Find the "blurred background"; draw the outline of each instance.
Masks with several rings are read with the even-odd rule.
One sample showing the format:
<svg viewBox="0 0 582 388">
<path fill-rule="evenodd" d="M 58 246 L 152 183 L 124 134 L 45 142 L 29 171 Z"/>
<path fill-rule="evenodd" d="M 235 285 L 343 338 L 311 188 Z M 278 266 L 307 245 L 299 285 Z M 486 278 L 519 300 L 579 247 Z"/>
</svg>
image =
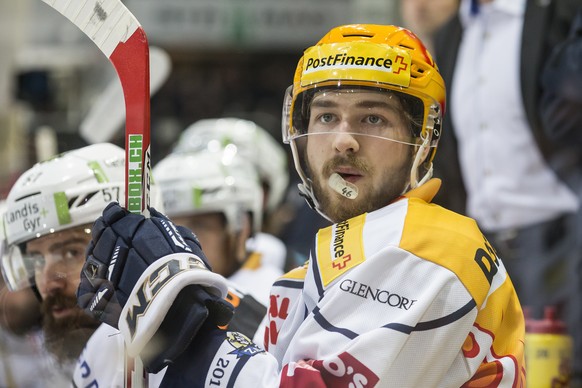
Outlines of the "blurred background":
<svg viewBox="0 0 582 388">
<path fill-rule="evenodd" d="M 172 71 L 151 101 L 152 155 L 154 163 L 164 157 L 178 138 L 181 131 L 196 120 L 213 117 L 230 116 L 252 119 L 280 140 L 280 118 L 283 92 L 291 82 L 296 63 L 304 49 L 312 44 L 332 26 L 354 22 L 395 23 L 399 21 L 398 2 L 394 0 L 248 0 L 244 2 L 237 0 L 126 0 L 125 4 L 143 25 L 151 45 L 163 49 L 170 57 Z M 114 69 L 93 43 L 65 18 L 39 0 L 0 0 L 0 198 L 4 198 L 17 176 L 35 162 L 88 143 L 78 129 L 110 82 L 118 82 Z M 124 142 L 122 123 L 109 140 L 122 146 Z"/>
<path fill-rule="evenodd" d="M 151 97 L 151 139 L 152 161 L 154 165 L 168 155 L 184 130 L 194 122 L 207 118 L 236 117 L 251 120 L 266 129 L 276 141 L 281 142 L 281 112 L 284 91 L 292 82 L 295 69 L 304 49 L 312 45 L 332 27 L 349 23 L 396 24 L 411 28 L 423 40 L 432 53 L 436 43 L 434 32 L 457 11 L 460 0 L 140 0 L 124 0 L 125 4 L 141 23 L 152 47 L 166 62 L 167 68 L 152 65 L 152 74 L 165 71 Z M 85 146 L 98 138 L 124 147 L 124 120 L 118 118 L 123 102 L 110 107 L 102 104 L 114 100 L 112 90 L 120 88 L 117 76 L 109 61 L 87 37 L 63 16 L 39 0 L 0 0 L 0 206 L 18 177 L 35 163 L 50 158 L 59 153 Z M 284 147 L 287 152 L 290 182 L 284 204 L 266 231 L 280 238 L 288 248 L 294 264 L 301 263 L 308 254 L 314 232 L 326 223 L 314 212 L 307 209 L 295 186 L 298 181 L 288 147 Z M 582 217 L 577 212 L 577 229 L 572 229 L 577 242 L 572 274 L 576 279 L 571 299 L 576 308 L 571 315 L 570 329 L 580 331 L 580 272 L 580 232 Z M 582 335 L 578 334 L 575 340 L 577 381 L 572 387 L 582 386 Z M 582 0 L 528 1 L 528 6 L 545 7 L 551 4 L 574 3 L 582 14 Z M 582 171 L 579 163 L 576 169 L 576 195 L 580 201 L 582 190 Z M 438 147 L 441 160 L 449 160 L 444 148 L 455 143 L 445 141 Z M 462 187 L 462 182 L 448 179 L 448 187 Z M 577 97 L 573 110 L 579 114 L 582 98 Z M 557 43 L 547 33 L 548 49 Z M 463 209 L 466 200 L 451 196 Z M 580 77 L 572 84 L 573 77 L 568 77 L 568 84 L 582 85 Z M 573 124 L 579 141 L 579 121 Z M 575 143 L 574 153 L 579 156 L 579 143 Z M 556 12 L 556 18 L 573 16 Z M 580 74 L 578 61 L 573 74 Z M 529 282 L 528 270 L 521 275 Z M 447 68 L 443 61 L 438 63 L 442 70 Z M 442 59 L 455 58 L 446 53 Z M 582 38 L 582 16 L 579 33 Z M 453 46 L 446 40 L 445 48 Z M 453 106 L 449 98 L 449 113 Z"/>
</svg>

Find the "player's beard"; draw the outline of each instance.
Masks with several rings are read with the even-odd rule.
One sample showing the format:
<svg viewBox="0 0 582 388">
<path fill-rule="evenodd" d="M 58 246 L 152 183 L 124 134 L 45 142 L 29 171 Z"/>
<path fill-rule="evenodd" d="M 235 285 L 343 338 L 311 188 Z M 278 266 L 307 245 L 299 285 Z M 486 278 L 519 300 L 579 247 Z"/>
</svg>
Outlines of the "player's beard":
<svg viewBox="0 0 582 388">
<path fill-rule="evenodd" d="M 401 166 L 389 170 L 377 171 L 377 168 L 370 165 L 352 154 L 345 156 L 336 156 L 325 163 L 320 174 L 314 174 L 308 162 L 308 169 L 313 181 L 313 191 L 323 213 L 335 223 L 369 212 L 382 208 L 400 196 L 408 184 L 413 160 L 411 155 Z M 380 187 L 367 188 L 367 193 L 360 188 L 358 199 L 349 199 L 344 197 L 332 190 L 328 185 L 328 180 L 335 168 L 341 166 L 351 166 L 368 176 L 375 174 L 382 174 Z"/>
<path fill-rule="evenodd" d="M 48 296 L 44 299 L 42 304 L 43 316 L 43 329 L 46 349 L 54 355 L 61 364 L 66 364 L 77 359 L 89 339 L 100 324 L 100 322 L 84 313 L 76 304 L 76 298 L 68 296 L 59 293 L 57 294 Z M 66 308 L 73 308 L 73 314 L 57 320 L 53 317 L 52 310 L 55 305 Z"/>
</svg>

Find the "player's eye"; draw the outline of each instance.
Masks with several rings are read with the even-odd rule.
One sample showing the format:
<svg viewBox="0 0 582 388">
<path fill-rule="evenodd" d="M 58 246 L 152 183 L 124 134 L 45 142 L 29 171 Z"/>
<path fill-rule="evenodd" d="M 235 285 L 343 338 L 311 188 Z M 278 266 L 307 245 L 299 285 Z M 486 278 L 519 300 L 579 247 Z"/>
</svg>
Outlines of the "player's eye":
<svg viewBox="0 0 582 388">
<path fill-rule="evenodd" d="M 334 115 L 330 113 L 324 113 L 319 116 L 319 121 L 323 123 L 331 123 L 334 119 Z"/>
<path fill-rule="evenodd" d="M 383 123 L 384 120 L 380 117 L 375 115 L 370 115 L 366 117 L 365 122 L 369 124 L 379 124 Z"/>
<path fill-rule="evenodd" d="M 62 260 L 66 263 L 70 263 L 74 264 L 78 261 L 84 260 L 84 255 L 85 251 L 84 247 L 76 244 L 75 245 L 71 245 L 64 247 L 61 253 Z"/>
<path fill-rule="evenodd" d="M 29 256 L 28 257 L 28 261 L 30 266 L 37 272 L 42 272 L 45 267 L 46 263 L 44 258 L 42 255 L 38 254 L 33 254 Z"/>
</svg>

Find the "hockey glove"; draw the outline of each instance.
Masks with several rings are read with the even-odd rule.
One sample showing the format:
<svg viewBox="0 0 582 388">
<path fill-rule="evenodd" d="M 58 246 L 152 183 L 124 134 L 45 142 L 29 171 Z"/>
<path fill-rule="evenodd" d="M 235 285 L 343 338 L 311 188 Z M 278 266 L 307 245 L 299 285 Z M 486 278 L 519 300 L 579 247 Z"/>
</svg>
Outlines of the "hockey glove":
<svg viewBox="0 0 582 388">
<path fill-rule="evenodd" d="M 182 352 L 196 335 L 206 320 L 221 326 L 228 323 L 233 313 L 233 307 L 223 299 L 227 292 L 226 280 L 219 275 L 211 272 L 196 236 L 188 229 L 176 226 L 166 217 L 152 208 L 150 218 L 130 213 L 115 203 L 107 206 L 102 215 L 93 225 L 92 240 L 87 252 L 87 259 L 81 275 L 81 283 L 78 290 L 78 303 L 86 311 L 102 321 L 119 328 L 126 342 L 128 354 L 133 357 L 140 355 L 148 372 L 157 372 Z"/>
</svg>

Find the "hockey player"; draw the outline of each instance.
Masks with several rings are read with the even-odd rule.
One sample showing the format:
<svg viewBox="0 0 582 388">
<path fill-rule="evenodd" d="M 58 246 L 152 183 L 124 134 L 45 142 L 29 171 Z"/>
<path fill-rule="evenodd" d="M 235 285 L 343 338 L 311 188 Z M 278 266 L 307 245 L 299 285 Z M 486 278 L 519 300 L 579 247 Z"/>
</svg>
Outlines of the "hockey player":
<svg viewBox="0 0 582 388">
<path fill-rule="evenodd" d="M 203 147 L 197 151 L 179 152 L 172 153 L 158 163 L 153 170 L 153 176 L 160 189 L 164 207 L 164 212 L 175 224 L 187 227 L 196 234 L 214 271 L 229 279 L 241 292 L 231 295 L 236 299 L 250 295 L 264 307 L 257 306 L 255 302 L 248 300 L 249 306 L 254 315 L 260 314 L 257 325 L 265 314 L 269 301 L 269 290 L 273 282 L 283 274 L 283 258 L 272 249 L 266 249 L 262 252 L 249 249 L 255 244 L 247 244 L 248 240 L 261 231 L 263 208 L 263 192 L 255 166 L 246 158 L 242 157 L 235 146 Z"/>
<path fill-rule="evenodd" d="M 225 293 L 224 280 L 207 269 L 202 251 L 192 245 L 178 254 L 173 250 L 144 250 L 141 244 L 152 239 L 179 240 L 172 228 L 151 230 L 140 215 L 129 214 L 117 205 L 109 205 L 93 228 L 93 249 L 89 251 L 84 276 L 93 277 L 91 267 L 108 266 L 118 293 L 129 295 L 118 323 L 131 354 L 153 353 L 146 365 L 153 372 L 169 364 L 162 385 L 175 387 L 220 386 L 392 386 L 396 387 L 523 386 L 525 373 L 523 355 L 524 319 L 515 291 L 500 259 L 472 220 L 430 203 L 441 183 L 431 179 L 431 162 L 436 151 L 445 99 L 444 83 L 429 53 L 412 32 L 393 26 L 347 25 L 332 29 L 300 58 L 292 87 L 286 93 L 284 138 L 291 146 L 296 168 L 303 181 L 299 188 L 317 211 L 335 223 L 317 233 L 309 262 L 279 279 L 272 288 L 264 350 L 239 333 L 221 329 L 206 316 L 216 317 L 217 308 L 205 298 L 183 296 L 190 287 L 213 294 Z M 110 261 L 120 238 L 131 247 L 127 260 Z M 135 258 L 142 258 L 150 266 L 134 266 Z M 161 336 L 172 346 L 155 347 Z M 136 282 L 127 275 L 144 271 Z M 171 222 L 161 216 L 156 222 Z"/>
<path fill-rule="evenodd" d="M 41 328 L 42 318 L 38 296 L 29 288 L 12 291 L 6 286 L 4 277 L 0 275 L 0 362 L 3 366 L 0 370 L 0 387 L 20 387 L 41 388 L 51 384 L 63 384 L 67 382 L 66 378 L 55 365 L 54 359 L 46 350 L 43 345 Z M 0 252 L 3 260 L 6 253 L 3 248 L 5 236 L 3 222 L 6 204 L 5 200 L 0 200 Z M 35 374 L 27 373 L 31 370 L 35 370 Z"/>
<path fill-rule="evenodd" d="M 43 386 L 64 386 L 72 380 L 76 386 L 123 386 L 124 362 L 123 341 L 116 328 L 104 324 L 78 307 L 76 295 L 80 282 L 79 273 L 85 261 L 85 252 L 90 241 L 91 226 L 109 202 L 120 202 L 124 197 L 124 173 L 125 151 L 109 142 L 84 147 L 64 153 L 50 160 L 37 164 L 23 174 L 13 186 L 7 198 L 4 219 L 7 247 L 3 253 L 2 270 L 11 290 L 15 290 L 30 287 L 38 293 L 42 303 L 44 344 L 60 363 L 60 375 L 51 376 L 55 381 L 49 381 L 44 374 L 38 373 L 39 384 Z M 156 187 L 152 187 L 152 199 L 154 206 L 163 209 Z M 162 375 L 151 374 L 148 378 L 154 387 Z M 119 315 L 119 310 L 105 314 Z M 101 354 L 108 354 L 105 362 Z"/>
<path fill-rule="evenodd" d="M 153 170 L 153 176 L 166 213 L 179 225 L 185 225 L 200 233 L 198 237 L 209 259 L 209 263 L 216 272 L 229 278 L 227 299 L 236 307 L 237 319 L 232 320 L 229 327 L 252 336 L 265 314 L 269 296 L 269 286 L 283 273 L 280 268 L 261 264 L 262 258 L 259 254 L 247 251 L 245 242 L 252 233 L 260 229 L 262 210 L 262 191 L 254 166 L 234 153 L 229 153 L 220 148 L 212 152 L 205 151 L 171 154 L 159 162 Z M 75 386 L 89 386 L 94 383 L 103 386 L 123 386 L 124 358 L 122 338 L 115 329 L 101 329 L 91 338 L 86 349 L 81 356 L 74 374 Z M 148 375 L 148 385 L 155 388 L 163 376 L 163 372 Z M 102 357 L 105 342 L 108 357 Z M 97 284 L 97 295 L 102 284 Z M 82 288 L 91 286 L 84 282 Z"/>
<path fill-rule="evenodd" d="M 267 131 L 252 121 L 233 117 L 225 117 L 216 119 L 205 119 L 195 122 L 183 131 L 174 148 L 173 153 L 180 153 L 197 152 L 203 150 L 215 150 L 226 147 L 236 147 L 236 152 L 254 165 L 265 192 L 264 199 L 264 215 L 268 215 L 275 210 L 282 203 L 289 180 L 287 167 L 287 157 L 284 150 Z"/>
<path fill-rule="evenodd" d="M 184 130 L 174 148 L 173 153 L 198 152 L 202 150 L 215 151 L 225 148 L 230 152 L 235 152 L 243 158 L 251 162 L 259 176 L 263 191 L 263 217 L 261 230 L 257 231 L 247 242 L 249 250 L 261 253 L 264 258 L 269 260 L 269 264 L 289 269 L 297 266 L 281 240 L 262 229 L 277 229 L 280 222 L 276 218 L 284 199 L 289 181 L 289 176 L 286 152 L 280 144 L 263 128 L 252 121 L 233 117 L 214 119 L 205 119 L 197 121 Z"/>
<path fill-rule="evenodd" d="M 101 322 L 85 314 L 77 305 L 76 293 L 79 282 L 79 273 L 84 263 L 86 248 L 91 238 L 90 227 L 109 201 L 119 201 L 124 191 L 124 150 L 111 144 L 98 144 L 66 153 L 48 161 L 37 164 L 21 175 L 10 191 L 6 203 L 6 212 L 3 217 L 7 246 L 3 253 L 2 270 L 11 291 L 31 287 L 36 290 L 42 302 L 44 342 L 48 350 L 58 359 L 65 374 L 70 378 L 78 356 Z"/>
</svg>

